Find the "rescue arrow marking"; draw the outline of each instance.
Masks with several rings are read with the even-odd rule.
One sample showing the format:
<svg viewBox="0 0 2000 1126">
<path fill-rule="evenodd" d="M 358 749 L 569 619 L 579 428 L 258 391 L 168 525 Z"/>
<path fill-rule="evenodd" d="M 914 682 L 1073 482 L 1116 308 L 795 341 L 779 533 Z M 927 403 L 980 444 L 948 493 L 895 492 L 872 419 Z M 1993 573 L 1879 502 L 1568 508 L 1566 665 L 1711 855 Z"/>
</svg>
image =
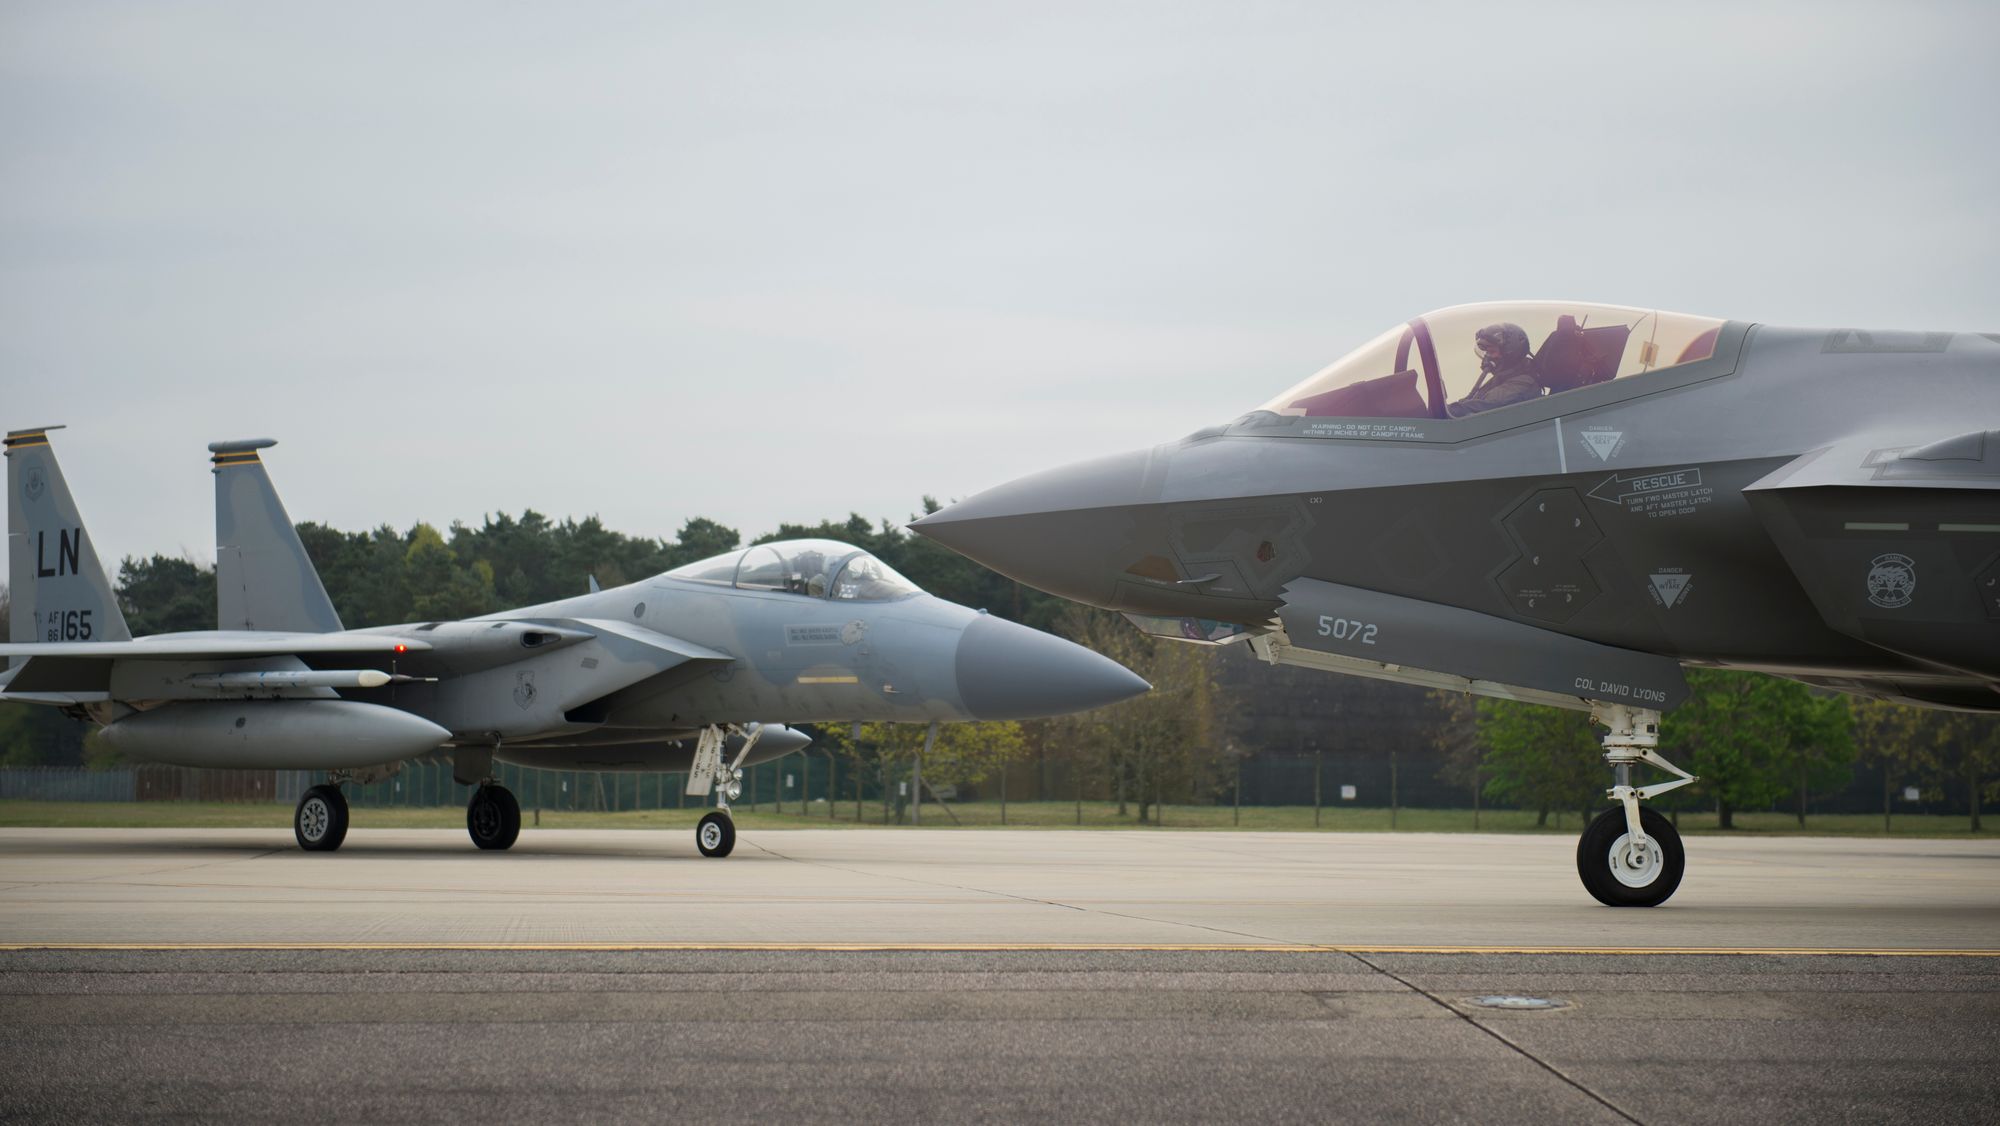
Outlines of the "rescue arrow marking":
<svg viewBox="0 0 2000 1126">
<path fill-rule="evenodd" d="M 1702 483 L 1701 471 L 1697 466 L 1629 476 L 1613 475 L 1592 489 L 1588 495 L 1603 502 L 1620 505 L 1632 497 L 1682 488 L 1698 486 Z"/>
</svg>

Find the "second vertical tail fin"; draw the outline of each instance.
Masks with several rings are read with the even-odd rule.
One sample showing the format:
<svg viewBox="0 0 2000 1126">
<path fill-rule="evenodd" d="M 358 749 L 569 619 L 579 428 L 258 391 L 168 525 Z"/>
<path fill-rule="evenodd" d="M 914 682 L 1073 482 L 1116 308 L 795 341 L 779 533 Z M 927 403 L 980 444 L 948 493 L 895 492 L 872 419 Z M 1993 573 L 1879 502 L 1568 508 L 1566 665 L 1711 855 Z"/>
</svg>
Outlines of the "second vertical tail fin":
<svg viewBox="0 0 2000 1126">
<path fill-rule="evenodd" d="M 342 628 L 340 620 L 257 452 L 276 444 L 271 438 L 211 443 L 212 471 L 216 480 L 216 567 L 219 629 L 334 633 Z"/>
</svg>

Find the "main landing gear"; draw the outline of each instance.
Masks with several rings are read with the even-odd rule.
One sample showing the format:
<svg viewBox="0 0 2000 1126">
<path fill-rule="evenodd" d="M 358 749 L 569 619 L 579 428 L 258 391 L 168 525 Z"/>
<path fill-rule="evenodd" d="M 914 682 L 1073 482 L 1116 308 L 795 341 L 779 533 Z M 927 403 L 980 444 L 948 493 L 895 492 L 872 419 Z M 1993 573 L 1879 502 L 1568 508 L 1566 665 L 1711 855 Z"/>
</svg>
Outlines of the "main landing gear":
<svg viewBox="0 0 2000 1126">
<path fill-rule="evenodd" d="M 1610 729 L 1603 739 L 1606 763 L 1613 768 L 1615 783 L 1606 794 L 1617 804 L 1591 822 L 1578 842 L 1577 861 L 1579 875 L 1590 894 L 1605 905 L 1651 907 L 1666 901 L 1677 888 L 1685 871 L 1685 855 L 1678 833 L 1667 818 L 1638 803 L 1698 780 L 1657 753 L 1660 713 L 1656 710 L 1601 703 L 1593 710 L 1592 719 Z M 1668 781 L 1644 787 L 1630 785 L 1631 765 L 1643 761 L 1676 776 Z"/>
<path fill-rule="evenodd" d="M 479 785 L 469 800 L 467 810 L 467 830 L 474 844 L 482 850 L 507 850 L 517 841 L 521 826 L 521 813 L 518 801 L 508 789 L 496 783 L 487 782 Z"/>
<path fill-rule="evenodd" d="M 702 855 L 714 858 L 726 858 L 733 850 L 736 834 L 728 803 L 741 795 L 742 789 L 741 766 L 763 731 L 761 725 L 749 729 L 734 759 L 725 765 L 722 756 L 728 732 L 722 726 L 710 725 L 700 732 L 685 792 L 689 795 L 705 797 L 713 788 L 718 809 L 704 816 L 697 825 L 696 844 Z"/>
<path fill-rule="evenodd" d="M 337 782 L 313 786 L 306 790 L 295 807 L 294 822 L 295 838 L 302 849 L 308 851 L 335 851 L 343 844 L 349 822 L 348 806 Z"/>
</svg>

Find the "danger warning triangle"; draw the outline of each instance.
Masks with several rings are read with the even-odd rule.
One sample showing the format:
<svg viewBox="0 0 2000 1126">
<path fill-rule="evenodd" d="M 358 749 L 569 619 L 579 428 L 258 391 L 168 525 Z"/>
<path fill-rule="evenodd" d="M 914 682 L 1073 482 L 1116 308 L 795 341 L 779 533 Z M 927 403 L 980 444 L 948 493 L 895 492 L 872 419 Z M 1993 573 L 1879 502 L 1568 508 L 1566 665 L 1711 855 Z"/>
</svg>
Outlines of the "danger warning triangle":
<svg viewBox="0 0 2000 1126">
<path fill-rule="evenodd" d="M 1581 435 L 1583 441 L 1601 461 L 1607 461 L 1616 451 L 1624 436 L 1622 431 L 1598 430 L 1600 431 L 1584 431 Z"/>
<path fill-rule="evenodd" d="M 1682 573 L 1661 573 L 1650 576 L 1652 586 L 1665 607 L 1671 608 L 1682 595 L 1689 584 L 1692 576 Z"/>
</svg>

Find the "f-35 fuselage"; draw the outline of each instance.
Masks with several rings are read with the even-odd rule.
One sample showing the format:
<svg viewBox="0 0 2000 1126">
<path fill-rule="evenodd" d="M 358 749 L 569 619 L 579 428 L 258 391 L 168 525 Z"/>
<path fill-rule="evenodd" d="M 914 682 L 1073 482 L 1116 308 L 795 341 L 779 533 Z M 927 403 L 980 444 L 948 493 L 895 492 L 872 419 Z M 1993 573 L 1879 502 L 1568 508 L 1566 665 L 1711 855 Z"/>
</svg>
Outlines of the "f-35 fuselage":
<svg viewBox="0 0 2000 1126">
<path fill-rule="evenodd" d="M 1309 580 L 1473 612 L 1554 635 L 1687 663 L 1758 669 L 1850 690 L 1955 707 L 2000 708 L 2000 434 L 1982 434 L 2000 423 L 2000 338 L 1968 334 L 1800 330 L 1726 322 L 1705 360 L 1630 374 L 1461 418 L 1340 418 L 1264 410 L 1167 445 L 1031 476 L 977 495 L 917 524 L 918 530 L 1018 579 L 1076 600 L 1128 612 L 1159 633 L 1216 639 L 1273 625 Z M 1379 643 L 1384 624 L 1335 617 L 1334 630 L 1372 631 Z M 1454 654 L 1437 650 L 1431 665 L 1450 668 Z M 1321 641 L 1287 628 L 1293 646 Z"/>
</svg>

